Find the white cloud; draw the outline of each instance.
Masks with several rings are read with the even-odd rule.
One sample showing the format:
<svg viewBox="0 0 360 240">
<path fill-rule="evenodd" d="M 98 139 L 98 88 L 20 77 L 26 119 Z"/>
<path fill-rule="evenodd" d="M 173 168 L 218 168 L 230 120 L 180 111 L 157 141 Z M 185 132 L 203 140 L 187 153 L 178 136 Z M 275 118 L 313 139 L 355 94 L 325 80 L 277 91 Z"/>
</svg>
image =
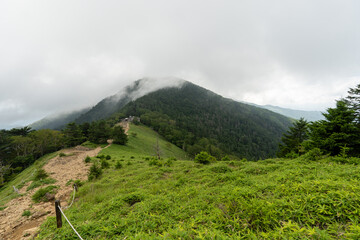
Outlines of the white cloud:
<svg viewBox="0 0 360 240">
<path fill-rule="evenodd" d="M 46 1 L 42 0 L 5 0 L 0 2 L 0 34 L 7 37 L 0 38 L 0 102 L 6 107 L 0 108 L 0 128 L 12 126 L 21 119 L 25 124 L 56 111 L 70 110 L 94 104 L 102 98 L 117 92 L 125 85 L 143 77 L 163 77 L 172 76 L 186 79 L 228 97 L 258 103 L 305 109 L 323 109 L 333 105 L 335 99 L 345 95 L 348 88 L 359 83 L 360 43 L 360 2 L 353 0 L 346 1 L 326 0 L 315 1 L 257 0 L 247 1 L 227 0 L 223 1 L 201 0 L 194 1 L 138 0 L 115 1 L 81 0 Z M 10 104 L 10 100 L 19 104 Z"/>
</svg>

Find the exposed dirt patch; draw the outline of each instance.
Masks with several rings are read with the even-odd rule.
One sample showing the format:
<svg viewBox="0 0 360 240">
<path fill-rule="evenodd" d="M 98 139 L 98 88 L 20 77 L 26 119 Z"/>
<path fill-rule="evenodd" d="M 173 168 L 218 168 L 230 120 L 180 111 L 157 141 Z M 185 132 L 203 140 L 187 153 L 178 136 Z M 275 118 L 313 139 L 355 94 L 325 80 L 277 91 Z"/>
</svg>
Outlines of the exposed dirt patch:
<svg viewBox="0 0 360 240">
<path fill-rule="evenodd" d="M 24 195 L 14 199 L 6 204 L 7 208 L 0 212 L 0 240 L 7 239 L 15 240 L 20 239 L 31 239 L 36 235 L 37 229 L 47 216 L 55 214 L 54 200 L 49 202 L 35 203 L 31 200 L 31 196 L 40 188 L 33 189 L 27 192 L 26 193 L 26 188 L 31 183 L 27 183 L 23 188 L 18 190 Z M 66 207 L 71 198 L 71 194 L 73 193 L 73 188 L 71 184 L 66 187 L 66 183 L 71 180 L 87 180 L 87 176 L 90 165 L 85 163 L 84 160 L 86 156 L 95 157 L 101 150 L 100 146 L 94 150 L 80 146 L 74 148 L 61 150 L 67 155 L 63 157 L 57 156 L 50 160 L 43 168 L 49 175 L 49 176 L 57 181 L 54 185 L 59 187 L 55 196 L 55 199 L 60 199 L 62 207 Z M 31 212 L 31 216 L 21 216 L 25 210 L 29 210 Z"/>
<path fill-rule="evenodd" d="M 124 130 L 125 134 L 128 134 L 128 131 L 130 127 L 130 122 L 128 121 L 122 121 L 118 123 L 114 126 L 121 126 Z"/>
</svg>

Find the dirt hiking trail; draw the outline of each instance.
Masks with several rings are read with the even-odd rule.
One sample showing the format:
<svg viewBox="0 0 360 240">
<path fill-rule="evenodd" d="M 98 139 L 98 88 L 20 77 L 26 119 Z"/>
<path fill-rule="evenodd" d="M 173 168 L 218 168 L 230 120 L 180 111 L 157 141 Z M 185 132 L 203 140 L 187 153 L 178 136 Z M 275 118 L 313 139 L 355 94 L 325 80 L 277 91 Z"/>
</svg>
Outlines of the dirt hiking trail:
<svg viewBox="0 0 360 240">
<path fill-rule="evenodd" d="M 32 195 L 40 188 L 45 186 L 39 187 L 26 192 L 26 188 L 30 185 L 32 181 L 29 182 L 19 190 L 20 194 L 25 194 L 12 200 L 5 205 L 8 207 L 0 212 L 0 240 L 22 240 L 33 239 L 36 234 L 37 234 L 38 228 L 47 216 L 55 216 L 55 210 L 54 203 L 55 199 L 59 199 L 63 208 L 70 204 L 73 192 L 73 188 L 72 184 L 65 185 L 71 180 L 79 180 L 83 181 L 87 180 L 88 171 L 90 167 L 90 164 L 86 164 L 83 160 L 87 157 L 85 156 L 94 157 L 102 150 L 101 146 L 95 149 L 91 149 L 80 146 L 69 149 L 64 149 L 60 151 L 66 154 L 66 156 L 60 157 L 59 155 L 49 160 L 47 164 L 42 167 L 48 173 L 49 177 L 57 181 L 53 184 L 59 187 L 54 199 L 48 202 L 34 203 L 31 199 Z M 31 212 L 31 216 L 22 216 L 25 210 L 29 210 Z"/>
</svg>

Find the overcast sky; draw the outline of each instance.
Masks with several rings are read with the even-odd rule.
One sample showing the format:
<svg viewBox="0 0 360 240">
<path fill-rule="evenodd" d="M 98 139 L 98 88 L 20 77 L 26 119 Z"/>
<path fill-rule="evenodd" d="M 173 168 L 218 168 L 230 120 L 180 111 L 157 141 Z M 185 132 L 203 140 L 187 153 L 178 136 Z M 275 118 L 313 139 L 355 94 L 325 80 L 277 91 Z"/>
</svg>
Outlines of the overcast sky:
<svg viewBox="0 0 360 240">
<path fill-rule="evenodd" d="M 171 76 L 185 79 L 227 97 L 242 101 L 308 110 L 323 110 L 334 105 L 336 99 L 346 96 L 348 88 L 360 83 L 360 0 L 299 0 L 267 1 L 251 0 L 247 1 L 237 0 L 142 0 L 42 0 L 0 0 L 0 129 L 28 124 L 54 112 L 76 109 L 94 104 L 103 98 L 119 91 L 123 86 L 143 77 L 164 77 Z"/>
</svg>

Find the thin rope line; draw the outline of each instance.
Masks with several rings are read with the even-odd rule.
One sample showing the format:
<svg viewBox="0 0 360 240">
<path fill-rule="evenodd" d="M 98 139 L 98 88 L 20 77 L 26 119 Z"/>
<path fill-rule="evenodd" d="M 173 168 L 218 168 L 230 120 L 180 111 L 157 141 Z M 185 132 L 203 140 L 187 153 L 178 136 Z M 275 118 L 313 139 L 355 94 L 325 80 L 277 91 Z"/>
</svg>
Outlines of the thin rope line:
<svg viewBox="0 0 360 240">
<path fill-rule="evenodd" d="M 72 225 L 69 220 L 68 220 L 66 216 L 62 210 L 60 206 L 58 206 L 59 209 L 63 215 L 66 220 L 77 235 L 81 240 L 83 240 L 83 239 Z"/>
<path fill-rule="evenodd" d="M 65 210 L 71 207 L 74 201 L 75 196 L 76 192 L 76 188 L 74 187 L 73 197 L 72 200 L 71 204 L 65 207 L 64 206 L 64 210 Z"/>
</svg>

